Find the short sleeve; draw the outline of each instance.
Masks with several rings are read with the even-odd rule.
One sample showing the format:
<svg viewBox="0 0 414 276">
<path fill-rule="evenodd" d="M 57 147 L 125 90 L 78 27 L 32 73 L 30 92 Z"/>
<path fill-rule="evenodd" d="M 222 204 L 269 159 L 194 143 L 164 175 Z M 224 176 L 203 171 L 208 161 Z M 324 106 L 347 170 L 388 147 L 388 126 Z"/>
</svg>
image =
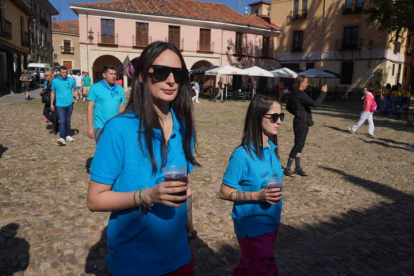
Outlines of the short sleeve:
<svg viewBox="0 0 414 276">
<path fill-rule="evenodd" d="M 187 164 L 188 162 L 188 166 L 187 168 L 188 174 L 192 173 L 194 170 L 194 165 L 190 162 L 188 160 Z M 195 142 L 194 135 L 192 135 L 191 140 L 191 153 L 194 157 L 194 146 Z"/>
<path fill-rule="evenodd" d="M 87 100 L 90 101 L 94 101 L 96 100 L 95 85 L 92 85 L 90 88 L 90 89 L 87 96 Z"/>
<path fill-rule="evenodd" d="M 245 167 L 240 160 L 236 157 L 234 153 L 233 154 L 230 159 L 227 168 L 223 177 L 223 183 L 228 186 L 237 189 L 239 186 L 239 184 L 244 177 L 246 172 Z"/>
<path fill-rule="evenodd" d="M 121 94 L 121 103 L 119 104 L 125 104 L 126 102 L 125 93 L 123 88 L 122 87 L 120 88 Z"/>
<path fill-rule="evenodd" d="M 76 83 L 76 82 L 72 77 L 72 88 L 75 89 L 77 88 Z"/>
<path fill-rule="evenodd" d="M 55 83 L 57 82 L 52 80 L 51 85 L 51 90 L 56 90 L 56 84 Z"/>
<path fill-rule="evenodd" d="M 115 121 L 113 120 L 108 124 L 106 125 L 101 134 L 93 159 L 91 166 L 90 175 L 90 179 L 96 182 L 104 184 L 112 185 L 120 174 L 123 166 L 124 155 L 124 151 L 123 140 L 120 133 L 113 132 L 111 128 L 111 124 Z"/>
</svg>

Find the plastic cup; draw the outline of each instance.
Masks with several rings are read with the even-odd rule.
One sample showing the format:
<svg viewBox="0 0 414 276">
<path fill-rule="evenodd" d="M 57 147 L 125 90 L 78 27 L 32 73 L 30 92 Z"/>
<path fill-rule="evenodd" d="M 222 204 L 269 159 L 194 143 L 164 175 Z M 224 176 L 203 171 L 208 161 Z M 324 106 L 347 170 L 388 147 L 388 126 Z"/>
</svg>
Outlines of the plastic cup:
<svg viewBox="0 0 414 276">
<path fill-rule="evenodd" d="M 179 181 L 185 183 L 186 186 L 188 182 L 187 167 L 187 165 L 169 165 L 171 166 L 164 167 L 162 170 L 164 174 L 165 181 Z M 186 191 L 182 192 L 176 193 L 173 195 L 182 196 L 186 195 Z M 177 201 L 174 203 L 180 204 L 186 201 Z"/>
<path fill-rule="evenodd" d="M 267 180 L 267 187 L 268 189 L 273 188 L 279 188 L 281 191 L 283 188 L 283 179 L 277 178 L 272 177 Z"/>
</svg>

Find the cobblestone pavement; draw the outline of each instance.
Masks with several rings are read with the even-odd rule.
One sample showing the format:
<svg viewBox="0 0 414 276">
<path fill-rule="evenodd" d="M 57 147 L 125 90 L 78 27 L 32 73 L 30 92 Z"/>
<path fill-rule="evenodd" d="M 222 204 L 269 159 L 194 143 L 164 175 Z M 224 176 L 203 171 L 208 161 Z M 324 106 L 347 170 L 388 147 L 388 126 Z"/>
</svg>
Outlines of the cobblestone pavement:
<svg viewBox="0 0 414 276">
<path fill-rule="evenodd" d="M 361 102 L 328 102 L 314 112 L 316 125 L 311 128 L 305 148 L 302 164 L 311 176 L 285 180 L 284 199 L 281 230 L 275 247 L 275 253 L 282 275 L 413 275 L 414 263 L 414 215 L 414 153 L 405 149 L 405 144 L 414 142 L 413 128 L 406 127 L 403 120 L 393 117 L 375 116 L 375 139 L 366 137 L 367 125 L 362 126 L 354 135 L 349 134 L 346 129 L 357 121 Z M 108 213 L 90 213 L 85 204 L 88 181 L 87 169 L 94 152 L 94 142 L 85 136 L 85 123 L 86 103 L 81 101 L 74 109 L 73 124 L 75 142 L 58 148 L 55 135 L 49 133 L 48 124 L 43 121 L 40 99 L 27 102 L 0 106 L 0 275 L 64 275 L 105 275 L 105 235 Z M 247 102 L 214 103 L 204 100 L 195 106 L 198 135 L 198 150 L 202 167 L 196 168 L 192 176 L 192 184 L 194 191 L 194 222 L 200 236 L 196 241 L 195 268 L 197 275 L 229 275 L 230 268 L 241 258 L 231 219 L 231 203 L 218 199 L 218 190 L 230 154 L 240 141 Z M 281 127 L 279 141 L 283 165 L 293 144 L 292 116 L 288 113 Z"/>
</svg>

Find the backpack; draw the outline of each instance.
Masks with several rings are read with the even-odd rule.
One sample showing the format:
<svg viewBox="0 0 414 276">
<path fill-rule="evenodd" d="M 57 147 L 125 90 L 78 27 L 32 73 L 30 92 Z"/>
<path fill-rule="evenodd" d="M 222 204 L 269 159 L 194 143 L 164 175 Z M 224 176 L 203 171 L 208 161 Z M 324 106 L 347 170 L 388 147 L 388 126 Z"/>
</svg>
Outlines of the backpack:
<svg viewBox="0 0 414 276">
<path fill-rule="evenodd" d="M 286 110 L 293 115 L 295 115 L 295 111 L 293 107 L 292 101 L 289 99 L 286 105 Z"/>
<path fill-rule="evenodd" d="M 371 102 L 370 108 L 370 112 L 375 112 L 377 109 L 377 104 L 373 99 Z"/>
</svg>

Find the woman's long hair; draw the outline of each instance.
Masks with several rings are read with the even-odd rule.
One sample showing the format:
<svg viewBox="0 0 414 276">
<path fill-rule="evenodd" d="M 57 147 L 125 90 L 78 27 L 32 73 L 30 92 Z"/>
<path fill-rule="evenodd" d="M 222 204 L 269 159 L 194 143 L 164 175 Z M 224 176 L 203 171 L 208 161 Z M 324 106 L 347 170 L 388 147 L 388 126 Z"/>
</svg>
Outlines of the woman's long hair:
<svg viewBox="0 0 414 276">
<path fill-rule="evenodd" d="M 187 70 L 185 62 L 179 50 L 173 44 L 165 42 L 154 42 L 147 46 L 141 54 L 134 73 L 131 90 L 131 95 L 125 110 L 123 113 L 134 113 L 140 119 L 139 130 L 139 141 L 142 152 L 147 153 L 151 161 L 153 172 L 157 172 L 157 166 L 154 158 L 153 147 L 153 129 L 160 129 L 162 137 L 161 142 L 162 166 L 166 165 L 167 155 L 167 146 L 164 138 L 164 134 L 160 123 L 160 119 L 155 109 L 151 93 L 148 84 L 152 80 L 148 72 L 155 59 L 166 50 L 170 50 L 179 56 L 183 69 Z M 194 147 L 196 144 L 196 134 L 193 122 L 193 109 L 191 97 L 191 89 L 188 74 L 185 74 L 183 82 L 179 84 L 178 92 L 176 98 L 171 102 L 170 106 L 174 111 L 178 120 L 182 123 L 185 128 L 183 143 L 182 147 L 186 158 L 191 164 L 199 166 L 200 165 L 196 160 L 191 151 L 191 140 L 194 135 Z M 143 142 L 143 134 L 145 137 L 145 146 Z"/>
<path fill-rule="evenodd" d="M 294 89 L 300 90 L 298 89 L 300 89 L 300 85 L 304 82 L 305 79 L 307 79 L 307 77 L 303 75 L 298 75 L 294 81 L 294 85 L 293 83 Z"/>
<path fill-rule="evenodd" d="M 270 109 L 273 103 L 275 102 L 279 103 L 274 96 L 259 95 L 255 95 L 250 104 L 247 111 L 241 144 L 238 146 L 243 146 L 247 151 L 252 158 L 254 159 L 252 152 L 252 147 L 255 151 L 259 159 L 263 159 L 263 143 L 262 132 L 263 134 L 262 121 L 263 117 Z M 277 135 L 270 136 L 270 139 L 277 146 Z M 279 158 L 278 151 L 276 147 L 275 153 Z"/>
</svg>

